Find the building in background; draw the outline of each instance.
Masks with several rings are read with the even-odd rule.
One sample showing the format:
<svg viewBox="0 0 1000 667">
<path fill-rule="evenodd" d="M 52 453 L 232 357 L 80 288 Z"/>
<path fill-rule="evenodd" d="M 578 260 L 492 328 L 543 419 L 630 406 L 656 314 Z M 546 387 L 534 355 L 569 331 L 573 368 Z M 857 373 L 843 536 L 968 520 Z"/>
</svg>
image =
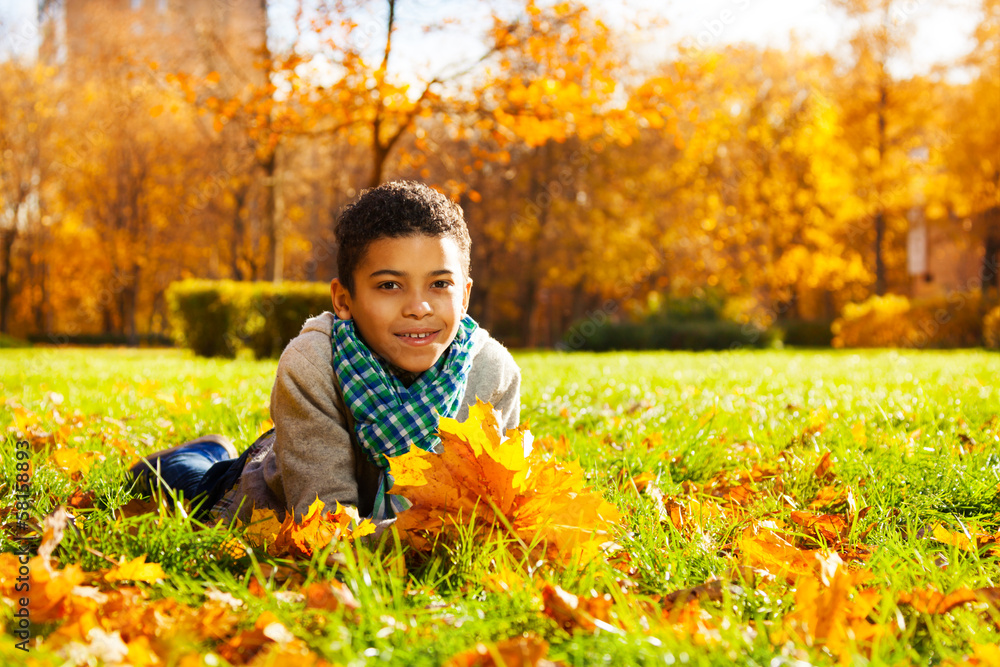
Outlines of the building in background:
<svg viewBox="0 0 1000 667">
<path fill-rule="evenodd" d="M 911 277 L 911 298 L 927 298 L 946 295 L 950 293 L 976 291 L 980 289 L 984 247 L 981 238 L 971 233 L 972 225 L 970 220 L 954 222 L 963 233 L 958 233 L 942 224 L 929 224 L 925 221 L 923 209 L 913 208 L 908 215 L 910 226 L 907 241 L 907 260 L 908 272 Z"/>
</svg>

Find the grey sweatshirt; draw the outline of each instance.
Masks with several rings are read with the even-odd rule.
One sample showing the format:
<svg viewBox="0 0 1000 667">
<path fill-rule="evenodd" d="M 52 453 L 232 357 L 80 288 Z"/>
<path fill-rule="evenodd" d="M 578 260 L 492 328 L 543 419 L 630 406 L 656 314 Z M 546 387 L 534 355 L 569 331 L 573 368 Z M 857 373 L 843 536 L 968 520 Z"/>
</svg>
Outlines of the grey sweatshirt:
<svg viewBox="0 0 1000 667">
<path fill-rule="evenodd" d="M 332 365 L 331 327 L 335 317 L 330 311 L 306 321 L 299 335 L 288 344 L 279 361 L 270 401 L 270 414 L 275 427 L 273 436 L 257 444 L 258 451 L 248 461 L 237 484 L 220 502 L 221 516 L 229 519 L 238 507 L 241 520 L 249 520 L 252 509 L 271 509 L 282 519 L 290 507 L 298 520 L 318 496 L 331 511 L 337 502 L 357 507 L 362 516 L 371 512 L 379 471 L 353 444 L 348 430 L 347 409 L 335 385 L 336 379 Z M 473 335 L 472 363 L 462 407 L 456 417 L 463 421 L 478 398 L 493 405 L 501 414 L 500 426 L 506 430 L 519 425 L 520 405 L 520 370 L 508 351 L 480 327 Z"/>
</svg>

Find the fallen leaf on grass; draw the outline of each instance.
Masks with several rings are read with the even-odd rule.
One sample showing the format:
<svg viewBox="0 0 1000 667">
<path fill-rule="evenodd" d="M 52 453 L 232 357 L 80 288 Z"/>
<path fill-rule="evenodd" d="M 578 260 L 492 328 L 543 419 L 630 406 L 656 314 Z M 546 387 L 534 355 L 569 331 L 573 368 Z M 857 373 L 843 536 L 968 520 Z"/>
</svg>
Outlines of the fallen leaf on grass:
<svg viewBox="0 0 1000 667">
<path fill-rule="evenodd" d="M 43 525 L 43 534 L 42 541 L 38 548 L 37 555 L 42 558 L 47 563 L 50 559 L 53 553 L 63 538 L 65 530 L 69 524 L 70 518 L 68 514 L 63 506 L 59 506 L 51 513 L 45 517 Z"/>
<path fill-rule="evenodd" d="M 569 456 L 572 452 L 572 448 L 568 440 L 565 435 L 560 435 L 558 440 L 551 436 L 544 436 L 534 441 L 534 447 L 540 451 L 549 452 L 557 456 L 562 457 Z"/>
<path fill-rule="evenodd" d="M 746 527 L 737 542 L 737 549 L 747 564 L 767 571 L 792 583 L 802 576 L 815 577 L 836 569 L 842 562 L 838 554 L 828 550 L 806 550 L 797 548 L 773 530 L 774 526 L 768 521 Z"/>
<path fill-rule="evenodd" d="M 996 667 L 1000 666 L 1000 646 L 993 644 L 975 644 L 973 647 L 973 652 L 972 656 L 966 658 L 961 664 L 970 667 L 977 667 L 981 666 L 988 667 Z"/>
<path fill-rule="evenodd" d="M 630 483 L 634 486 L 635 490 L 641 493 L 646 489 L 648 484 L 655 481 L 656 477 L 652 472 L 645 471 L 630 478 Z"/>
<path fill-rule="evenodd" d="M 154 583 L 167 577 L 159 563 L 147 563 L 145 553 L 127 563 L 123 557 L 119 566 L 113 568 L 104 575 L 104 579 L 109 582 L 128 580 L 139 582 Z"/>
<path fill-rule="evenodd" d="M 277 557 L 308 558 L 338 540 L 350 541 L 375 532 L 375 525 L 368 520 L 359 521 L 356 509 L 342 507 L 338 502 L 334 511 L 323 512 L 324 503 L 317 498 L 310 506 L 300 522 L 295 522 L 293 512 L 287 512 L 284 521 L 279 523 L 273 512 L 266 510 L 254 510 L 245 536 L 255 547 L 266 547 L 267 554 Z"/>
<path fill-rule="evenodd" d="M 771 638 L 775 646 L 784 643 L 790 634 L 809 646 L 822 645 L 835 655 L 840 656 L 842 664 L 850 664 L 850 655 L 859 648 L 865 648 L 886 632 L 887 627 L 870 621 L 869 616 L 883 596 L 878 590 L 863 588 L 859 585 L 871 578 L 868 572 L 848 572 L 844 566 L 836 566 L 822 579 L 803 575 L 796 583 L 795 606 L 782 620 L 783 629 L 773 634 Z"/>
<path fill-rule="evenodd" d="M 407 497 L 413 506 L 399 514 L 395 526 L 414 549 L 427 552 L 435 539 L 457 540 L 461 526 L 472 526 L 481 541 L 496 533 L 505 533 L 524 548 L 535 543 L 551 558 L 566 561 L 577 558 L 586 563 L 618 532 L 619 513 L 616 508 L 586 487 L 582 469 L 576 462 L 560 463 L 529 451 L 530 434 L 522 428 L 509 430 L 504 437 L 491 405 L 480 401 L 470 409 L 466 422 L 442 418 L 439 428 L 443 451 L 439 454 L 412 448 L 408 453 L 388 459 L 395 484 L 389 492 Z"/>
<path fill-rule="evenodd" d="M 711 499 L 698 499 L 691 497 L 673 497 L 665 501 L 664 505 L 671 523 L 679 530 L 705 530 L 707 520 L 726 516 L 726 511 Z"/>
<path fill-rule="evenodd" d="M 819 515 L 805 511 L 791 511 L 790 520 L 797 525 L 800 526 L 816 538 L 822 538 L 828 545 L 835 546 L 842 542 L 849 534 L 853 523 L 846 516 L 835 514 L 825 514 Z"/>
<path fill-rule="evenodd" d="M 548 652 L 548 645 L 545 640 L 533 635 L 507 639 L 494 644 L 477 643 L 475 647 L 454 656 L 444 663 L 445 667 L 540 667 L 546 664 L 555 664 L 544 659 Z"/>
<path fill-rule="evenodd" d="M 1000 609 L 1000 588 L 987 587 L 978 589 L 971 589 L 963 587 L 948 594 L 944 594 L 934 589 L 922 589 L 909 592 L 901 592 L 897 599 L 897 604 L 910 606 L 917 611 L 928 614 L 937 615 L 946 613 L 957 607 L 970 602 L 982 602 Z"/>
<path fill-rule="evenodd" d="M 693 498 L 699 496 L 708 496 L 715 502 L 724 504 L 726 509 L 733 513 L 741 513 L 743 507 L 747 506 L 758 498 L 760 494 L 759 482 L 771 481 L 771 490 L 779 494 L 783 491 L 782 471 L 775 467 L 763 467 L 756 463 L 751 469 L 721 471 L 704 483 L 683 482 L 682 487 L 685 495 Z"/>
<path fill-rule="evenodd" d="M 71 564 L 60 570 L 53 570 L 47 559 L 37 556 L 29 561 L 32 622 L 37 623 L 63 619 L 69 616 L 67 605 L 72 605 L 72 594 L 75 588 L 83 583 L 86 577 L 79 565 Z"/>
<path fill-rule="evenodd" d="M 160 509 L 160 503 L 154 498 L 134 498 L 118 508 L 118 511 L 124 518 L 138 516 L 155 512 Z"/>
<path fill-rule="evenodd" d="M 714 602 L 722 602 L 726 591 L 735 596 L 743 595 L 744 591 L 740 586 L 719 580 L 714 580 L 688 588 L 675 591 L 663 597 L 662 604 L 664 610 L 669 611 L 678 607 L 682 607 L 694 600 L 700 602 L 706 600 Z"/>
<path fill-rule="evenodd" d="M 81 452 L 75 448 L 61 447 L 52 452 L 49 459 L 59 468 L 66 472 L 72 480 L 78 480 L 88 473 L 91 467 L 96 460 L 103 460 L 104 456 L 94 452 Z"/>
<path fill-rule="evenodd" d="M 77 488 L 68 500 L 67 503 L 70 507 L 77 509 L 90 509 L 95 507 L 94 503 L 96 496 L 95 492 L 91 490 L 87 491 Z"/>
<path fill-rule="evenodd" d="M 933 539 L 943 544 L 954 546 L 968 552 L 977 553 L 986 547 L 992 547 L 987 550 L 990 555 L 1000 556 L 1000 533 L 992 535 L 976 531 L 964 532 L 953 532 L 948 530 L 940 524 L 933 526 L 932 533 Z"/>
<path fill-rule="evenodd" d="M 599 629 L 616 633 L 622 633 L 619 629 L 612 626 L 607 622 L 612 601 L 609 595 L 585 597 L 574 595 L 558 586 L 546 583 L 542 590 L 543 612 L 551 618 L 564 630 L 570 633 L 580 630 L 593 632 Z"/>
<path fill-rule="evenodd" d="M 269 653 L 277 650 L 281 655 L 281 659 L 271 655 L 271 664 L 289 664 L 288 660 L 295 660 L 297 664 L 301 665 L 298 659 L 309 655 L 309 651 L 304 642 L 296 637 L 270 611 L 264 611 L 251 629 L 245 630 L 235 635 L 217 648 L 218 654 L 234 665 L 248 664 L 267 647 Z"/>
<path fill-rule="evenodd" d="M 809 509 L 815 509 L 832 508 L 840 506 L 848 502 L 849 489 L 840 485 L 827 485 L 820 488 L 813 500 L 808 505 Z"/>
<path fill-rule="evenodd" d="M 815 477 L 823 481 L 829 482 L 836 478 L 836 476 L 831 470 L 833 464 L 831 452 L 827 451 L 821 458 L 813 473 Z"/>
<path fill-rule="evenodd" d="M 508 593 L 522 588 L 525 584 L 523 576 L 518 574 L 507 568 L 502 567 L 493 573 L 486 574 L 483 579 L 483 583 L 486 590 L 496 593 L 504 592 Z"/>
<path fill-rule="evenodd" d="M 867 442 L 866 425 L 864 420 L 856 421 L 851 428 L 851 432 L 855 443 L 859 446 L 863 447 Z"/>
<path fill-rule="evenodd" d="M 347 586 L 339 581 L 332 580 L 321 582 L 315 582 L 311 584 L 303 591 L 305 596 L 307 608 L 333 611 L 343 608 L 354 610 L 359 608 L 360 604 Z"/>
</svg>

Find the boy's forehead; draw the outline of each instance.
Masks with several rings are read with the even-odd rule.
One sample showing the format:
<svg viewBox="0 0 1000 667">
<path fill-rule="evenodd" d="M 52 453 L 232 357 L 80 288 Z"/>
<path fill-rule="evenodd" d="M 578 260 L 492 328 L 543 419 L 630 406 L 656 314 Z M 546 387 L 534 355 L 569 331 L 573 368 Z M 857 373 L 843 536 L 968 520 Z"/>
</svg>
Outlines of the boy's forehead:
<svg viewBox="0 0 1000 667">
<path fill-rule="evenodd" d="M 358 269 L 373 270 L 384 268 L 396 268 L 388 264 L 422 267 L 426 266 L 428 272 L 445 269 L 463 273 L 464 259 L 457 241 L 449 236 L 410 235 L 398 237 L 383 237 L 373 240 L 368 246 L 358 265 Z"/>
</svg>

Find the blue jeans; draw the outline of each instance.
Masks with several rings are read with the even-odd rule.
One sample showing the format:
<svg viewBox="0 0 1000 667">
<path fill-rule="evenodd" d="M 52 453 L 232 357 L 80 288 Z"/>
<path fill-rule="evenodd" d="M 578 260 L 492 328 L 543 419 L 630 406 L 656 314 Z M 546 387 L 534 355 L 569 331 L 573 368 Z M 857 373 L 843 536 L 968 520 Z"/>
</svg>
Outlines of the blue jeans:
<svg viewBox="0 0 1000 667">
<path fill-rule="evenodd" d="M 207 518 L 211 509 L 238 481 L 246 462 L 253 450 L 252 446 L 237 458 L 230 458 L 227 449 L 215 441 L 194 441 L 151 457 L 152 461 L 142 461 L 131 468 L 132 477 L 137 481 L 139 492 L 152 493 L 153 489 L 160 488 L 182 494 L 185 499 L 196 501 L 195 518 L 202 519 Z M 166 499 L 172 503 L 169 494 Z"/>
<path fill-rule="evenodd" d="M 162 483 L 176 492 L 183 493 L 184 498 L 189 500 L 196 497 L 208 471 L 217 463 L 231 460 L 225 448 L 216 442 L 206 441 L 195 441 L 161 456 L 151 463 L 154 469 L 158 469 Z M 155 474 L 143 464 L 151 477 Z"/>
</svg>

